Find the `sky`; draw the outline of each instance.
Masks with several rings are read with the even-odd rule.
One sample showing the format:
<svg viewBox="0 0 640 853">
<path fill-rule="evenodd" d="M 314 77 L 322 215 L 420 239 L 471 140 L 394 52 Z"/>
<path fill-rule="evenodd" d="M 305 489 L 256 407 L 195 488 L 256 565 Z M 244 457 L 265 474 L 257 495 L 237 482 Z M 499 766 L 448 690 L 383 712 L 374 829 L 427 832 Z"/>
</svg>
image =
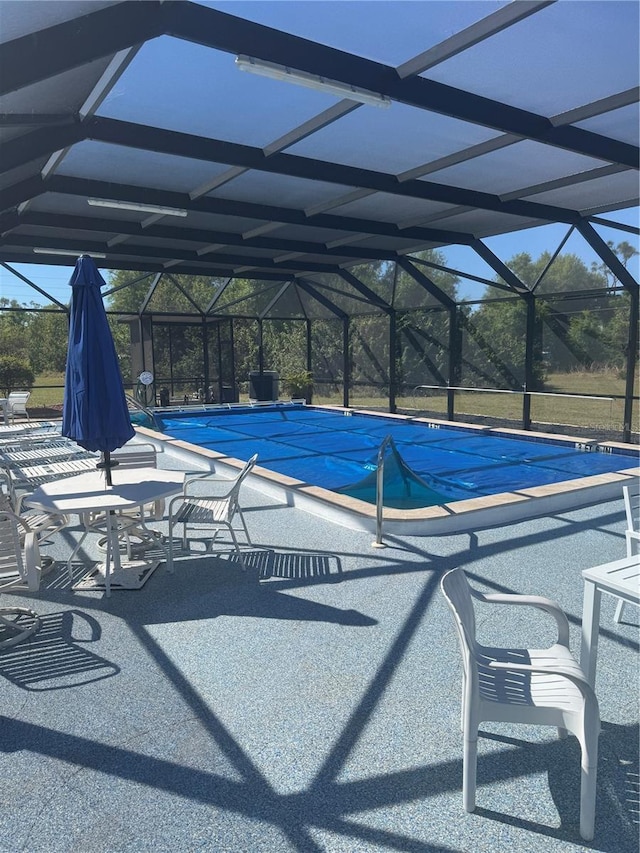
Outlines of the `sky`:
<svg viewBox="0 0 640 853">
<path fill-rule="evenodd" d="M 554 224 L 489 238 L 483 240 L 496 255 L 505 262 L 518 253 L 527 252 L 535 261 L 545 250 L 553 253 L 567 232 L 567 225 Z M 69 282 L 75 260 L 71 258 L 68 266 L 25 265 L 15 264 L 14 268 L 62 303 L 68 303 L 70 297 Z M 446 257 L 447 264 L 456 269 L 489 279 L 494 279 L 494 273 L 472 250 L 461 246 L 448 246 L 441 250 Z M 0 265 L 0 297 L 24 303 L 45 304 L 48 300 Z M 600 263 L 599 259 L 579 234 L 574 233 L 564 247 L 562 252 L 577 254 L 589 268 L 592 262 Z M 640 223 L 640 208 L 630 208 L 602 216 L 616 222 L 638 227 Z M 611 240 L 616 244 L 624 240 L 640 249 L 638 237 L 619 230 L 604 228 L 598 228 L 601 237 L 607 241 Z M 471 300 L 479 298 L 484 290 L 483 285 L 461 280 L 459 287 L 459 298 Z M 640 280 L 639 257 L 635 257 L 628 268 L 636 280 Z M 103 269 L 102 273 L 108 282 L 108 271 Z"/>
<path fill-rule="evenodd" d="M 468 81 L 468 63 L 473 62 L 478 95 L 494 89 L 499 79 L 501 99 L 510 104 L 516 95 L 518 105 L 543 115 L 559 114 L 580 101 L 578 93 L 588 91 L 592 100 L 623 89 L 617 82 L 637 75 L 637 53 L 630 51 L 619 57 L 618 42 L 626 32 L 637 30 L 637 8 L 632 4 L 620 4 L 616 15 L 610 16 L 607 4 L 585 3 L 580 16 L 580 29 L 599 27 L 598 51 L 617 60 L 606 63 L 597 76 L 591 53 L 572 57 L 572 68 L 562 66 L 563 86 L 556 85 L 564 48 L 562 26 L 574 25 L 575 17 L 571 4 L 553 4 L 501 34 L 431 68 L 430 77 L 452 84 Z M 253 20 L 290 31 L 395 67 L 509 3 L 505 0 L 486 0 L 482 2 L 429 4 L 428 28 L 424 26 L 424 5 L 416 3 L 373 3 L 364 17 L 356 3 L 311 3 L 243 2 L 242 13 Z M 169 46 L 175 55 L 213 64 L 202 66 L 203 74 L 221 59 L 212 52 L 162 37 L 146 43 L 100 108 L 100 114 L 135 121 L 141 102 L 162 111 L 162 98 L 173 100 L 173 109 L 181 109 L 180 121 L 215 121 L 215 111 L 201 109 L 202 92 L 172 70 L 160 80 L 147 72 L 158 64 L 146 65 Z M 549 225 L 484 240 L 504 262 L 518 253 L 527 252 L 535 259 L 545 250 L 553 253 L 567 231 L 565 225 Z M 61 302 L 69 302 L 68 282 L 74 265 L 71 258 L 68 266 L 16 265 L 16 269 Z M 449 266 L 489 279 L 496 275 L 470 248 L 451 246 L 441 250 Z M 44 304 L 45 298 L 0 266 L 0 297 L 25 303 Z M 601 261 L 579 235 L 574 234 L 563 250 L 579 255 L 587 266 Z M 485 286 L 462 280 L 458 290 L 462 299 L 478 299 Z M 611 213 L 610 219 L 638 227 L 639 208 Z M 638 247 L 638 236 L 603 228 L 600 232 L 605 240 L 626 241 Z M 200 0 L 231 14 L 237 9 L 233 0 Z M 629 269 L 638 280 L 638 258 Z M 543 84 L 534 87 L 527 84 L 532 75 Z M 521 62 L 523 46 L 527 47 L 527 63 Z M 151 103 L 140 99 L 149 94 L 153 79 Z M 290 128 L 290 118 L 285 114 L 285 130 Z M 252 115 L 246 116 L 252 126 L 257 124 Z M 238 86 L 245 83 L 243 75 L 238 75 Z M 271 128 L 269 140 L 279 135 Z M 310 98 L 309 90 L 304 90 L 304 99 Z M 170 86 L 177 86 L 177 98 Z"/>
</svg>

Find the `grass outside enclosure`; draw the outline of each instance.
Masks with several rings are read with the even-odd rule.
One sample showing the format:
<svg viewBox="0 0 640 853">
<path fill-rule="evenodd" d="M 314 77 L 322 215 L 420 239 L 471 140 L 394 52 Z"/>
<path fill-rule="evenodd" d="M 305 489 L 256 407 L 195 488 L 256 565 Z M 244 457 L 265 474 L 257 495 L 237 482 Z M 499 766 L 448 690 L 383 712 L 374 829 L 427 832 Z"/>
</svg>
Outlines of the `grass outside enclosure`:
<svg viewBox="0 0 640 853">
<path fill-rule="evenodd" d="M 534 429 L 550 431 L 559 425 L 593 431 L 594 435 L 605 433 L 621 434 L 623 425 L 625 381 L 613 371 L 550 374 L 545 385 L 547 396 L 531 395 L 531 416 Z M 516 426 L 522 421 L 522 395 L 476 391 L 455 393 L 455 418 L 459 420 L 479 418 L 509 422 Z M 397 398 L 398 412 L 415 415 L 426 414 L 447 419 L 447 399 L 445 391 L 431 390 L 418 392 Z M 63 398 L 64 373 L 48 373 L 37 376 L 28 405 L 30 409 L 47 409 L 61 406 Z M 376 395 L 371 388 L 352 389 L 350 396 L 351 406 L 386 411 L 388 407 L 388 398 L 382 394 Z M 336 386 L 324 387 L 320 385 L 314 391 L 313 402 L 319 405 L 327 404 L 342 405 L 342 390 Z M 636 382 L 632 430 L 636 439 L 640 429 L 640 406 L 637 378 Z M 606 399 L 560 396 L 565 394 L 598 396 Z M 241 393 L 241 401 L 248 402 L 248 397 Z"/>
<path fill-rule="evenodd" d="M 560 425 L 594 433 L 621 433 L 623 428 L 624 404 L 625 380 L 612 370 L 594 372 L 587 371 L 548 375 L 544 394 L 531 394 L 531 418 L 534 429 L 545 431 Z M 455 418 L 461 420 L 465 418 L 484 418 L 518 422 L 522 420 L 523 396 L 518 393 L 495 393 L 480 391 L 456 391 L 455 396 Z M 437 390 L 417 391 L 413 395 L 398 399 L 398 410 L 409 413 L 424 411 L 446 417 L 447 409 L 446 391 Z M 638 395 L 638 381 L 636 376 L 632 425 L 632 431 L 636 436 L 640 430 L 640 417 Z M 577 395 L 571 397 L 561 395 Z"/>
<path fill-rule="evenodd" d="M 65 378 L 63 373 L 44 373 L 37 376 L 34 385 L 31 390 L 31 396 L 28 403 L 28 408 L 49 408 L 57 405 L 61 405 L 63 401 L 64 381 Z"/>
</svg>

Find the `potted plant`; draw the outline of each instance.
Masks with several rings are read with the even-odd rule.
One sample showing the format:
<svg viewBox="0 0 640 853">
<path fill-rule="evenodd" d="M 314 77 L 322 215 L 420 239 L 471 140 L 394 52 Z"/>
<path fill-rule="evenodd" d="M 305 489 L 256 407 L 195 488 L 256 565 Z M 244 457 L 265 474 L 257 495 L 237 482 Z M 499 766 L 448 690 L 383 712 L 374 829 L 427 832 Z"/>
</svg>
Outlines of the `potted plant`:
<svg viewBox="0 0 640 853">
<path fill-rule="evenodd" d="M 311 395 L 313 388 L 313 381 L 312 374 L 308 371 L 292 372 L 283 377 L 285 391 L 289 394 L 292 399 L 300 399 L 304 398 L 307 403 L 311 403 Z"/>
</svg>

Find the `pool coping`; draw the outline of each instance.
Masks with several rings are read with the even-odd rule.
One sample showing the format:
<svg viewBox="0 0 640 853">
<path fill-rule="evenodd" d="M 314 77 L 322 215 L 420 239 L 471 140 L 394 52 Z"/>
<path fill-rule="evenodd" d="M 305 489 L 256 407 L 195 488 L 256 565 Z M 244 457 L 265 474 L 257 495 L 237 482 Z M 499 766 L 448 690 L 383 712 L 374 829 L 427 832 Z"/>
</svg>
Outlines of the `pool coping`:
<svg viewBox="0 0 640 853">
<path fill-rule="evenodd" d="M 464 499 L 436 506 L 406 510 L 384 507 L 382 519 L 385 532 L 401 535 L 438 535 L 497 525 L 580 507 L 601 501 L 622 498 L 622 485 L 635 483 L 640 476 L 640 466 L 632 466 L 621 470 L 481 497 Z M 247 481 L 250 486 L 276 499 L 348 528 L 376 533 L 377 529 L 376 505 L 345 495 L 339 494 L 256 465 Z M 537 439 L 575 446 L 604 448 L 612 453 L 617 449 L 636 452 L 640 457 L 640 446 L 608 441 L 465 423 L 336 406 L 312 406 L 308 408 L 400 420 L 484 433 Z M 232 477 L 243 467 L 244 462 L 221 453 L 197 446 L 183 440 L 170 438 L 146 427 L 136 426 L 136 432 L 184 462 L 198 466 L 204 471 L 216 471 Z"/>
</svg>

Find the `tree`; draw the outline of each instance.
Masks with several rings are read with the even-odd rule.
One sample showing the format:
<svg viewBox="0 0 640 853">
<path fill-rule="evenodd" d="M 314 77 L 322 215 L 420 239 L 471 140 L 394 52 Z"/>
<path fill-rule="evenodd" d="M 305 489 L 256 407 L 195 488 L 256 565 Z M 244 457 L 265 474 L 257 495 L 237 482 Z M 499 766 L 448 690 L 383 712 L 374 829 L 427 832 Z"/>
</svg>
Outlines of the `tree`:
<svg viewBox="0 0 640 853">
<path fill-rule="evenodd" d="M 31 389 L 35 380 L 34 374 L 28 362 L 19 356 L 9 355 L 0 355 L 0 388 L 6 398 L 13 390 L 21 389 L 22 390 Z"/>
<path fill-rule="evenodd" d="M 59 373 L 65 370 L 68 340 L 68 316 L 65 312 L 58 310 L 52 309 L 33 313 L 29 326 L 30 339 L 38 344 L 30 347 L 30 356 L 32 368 L 36 374 L 51 372 Z"/>
<path fill-rule="evenodd" d="M 527 308 L 524 300 L 516 297 L 506 299 L 484 303 L 467 321 L 467 345 L 465 349 L 465 379 L 471 386 L 486 385 L 520 391 L 525 380 L 526 314 Z M 485 376 L 484 380 L 478 381 L 479 376 Z"/>
<path fill-rule="evenodd" d="M 0 301 L 0 337 L 0 354 L 16 356 L 29 363 L 31 354 L 30 339 L 30 327 L 32 316 L 31 312 L 27 310 L 27 306 L 23 306 L 15 300 L 9 300 L 3 297 Z"/>
<path fill-rule="evenodd" d="M 529 289 L 534 289 L 540 338 L 535 343 L 534 375 L 539 382 L 543 378 L 545 368 L 557 371 L 567 371 L 577 366 L 588 368 L 598 365 L 619 364 L 624 352 L 623 337 L 626 341 L 629 318 L 629 300 L 608 286 L 606 271 L 603 265 L 593 265 L 589 269 L 582 259 L 574 254 L 559 255 L 552 264 L 550 253 L 544 252 L 534 261 L 528 253 L 520 253 L 508 261 L 507 265 Z M 525 348 L 526 306 L 525 301 L 517 296 L 483 303 L 470 319 L 484 341 L 471 361 L 481 363 L 483 358 L 506 369 L 516 377 L 515 384 L 523 381 Z M 626 263 L 634 254 L 633 248 L 623 243 L 613 248 L 622 254 Z"/>
</svg>

